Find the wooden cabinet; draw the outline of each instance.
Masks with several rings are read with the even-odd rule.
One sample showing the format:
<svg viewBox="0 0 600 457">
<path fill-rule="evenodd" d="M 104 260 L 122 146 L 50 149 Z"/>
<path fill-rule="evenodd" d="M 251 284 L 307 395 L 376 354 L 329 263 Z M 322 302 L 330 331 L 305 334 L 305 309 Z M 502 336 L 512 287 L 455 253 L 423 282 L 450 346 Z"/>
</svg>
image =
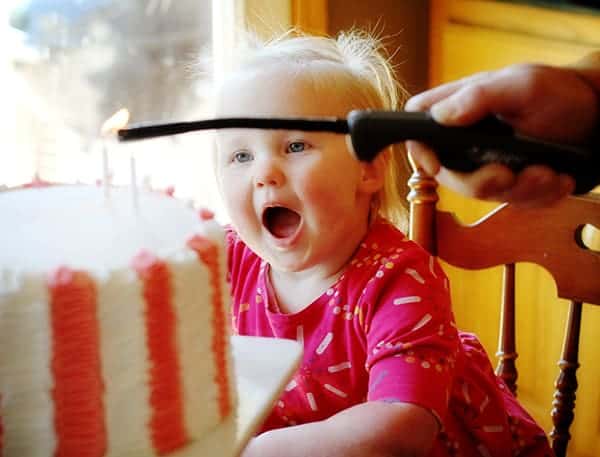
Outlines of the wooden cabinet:
<svg viewBox="0 0 600 457">
<path fill-rule="evenodd" d="M 565 64 L 573 61 L 592 50 L 600 48 L 600 10 L 586 14 L 581 10 L 573 12 L 504 1 L 464 0 L 431 0 L 430 45 L 430 83 L 435 84 L 467 75 L 477 71 L 493 69 L 512 63 L 527 61 L 557 64 Z"/>
<path fill-rule="evenodd" d="M 468 0 L 431 0 L 430 5 L 430 55 L 429 84 L 434 85 L 486 70 L 496 69 L 509 64 L 527 61 L 554 64 L 567 64 L 600 47 L 600 12 L 581 10 L 573 11 L 528 5 L 523 2 Z M 558 372 L 556 365 L 547 362 L 555 355 L 558 361 L 561 348 L 560 336 L 565 324 L 567 303 L 553 298 L 554 288 L 548 273 L 540 268 L 525 264 L 517 266 L 517 302 L 523 306 L 517 309 L 519 350 L 519 398 L 531 413 L 548 431 L 551 427 L 550 411 L 554 380 Z M 600 398 L 597 390 L 600 384 L 600 348 L 595 343 L 600 323 L 600 307 L 583 306 L 581 366 L 578 372 L 579 384 L 576 405 L 576 419 L 571 430 L 573 438 L 569 448 L 569 456 L 588 457 L 600 455 Z M 491 293 L 501 281 L 501 269 L 492 269 L 484 272 L 468 273 L 448 267 L 456 316 L 460 327 L 477 333 L 491 357 L 496 352 L 500 296 Z M 440 207 L 455 212 L 462 221 L 471 222 L 495 205 L 466 198 L 442 188 Z"/>
</svg>

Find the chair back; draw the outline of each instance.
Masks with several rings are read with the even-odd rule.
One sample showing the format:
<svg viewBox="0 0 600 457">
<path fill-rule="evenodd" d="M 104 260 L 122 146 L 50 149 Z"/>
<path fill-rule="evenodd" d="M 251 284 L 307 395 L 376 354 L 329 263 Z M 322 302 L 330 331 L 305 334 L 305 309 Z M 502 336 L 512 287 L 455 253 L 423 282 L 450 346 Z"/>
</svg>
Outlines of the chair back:
<svg viewBox="0 0 600 457">
<path fill-rule="evenodd" d="M 600 252 L 591 248 L 590 240 L 593 230 L 600 229 L 600 193 L 569 197 L 548 208 L 525 209 L 506 204 L 500 205 L 475 223 L 467 225 L 461 223 L 453 214 L 436 208 L 438 198 L 436 181 L 417 168 L 409 181 L 410 223 L 409 236 L 438 258 L 453 266 L 472 270 L 504 265 L 499 333 L 498 361 L 496 373 L 503 378 L 513 393 L 517 393 L 516 381 L 518 373 L 515 361 L 517 357 L 515 315 L 515 263 L 526 262 L 540 265 L 550 273 L 555 283 L 558 297 L 571 301 L 566 325 L 551 411 L 553 427 L 549 434 L 556 457 L 565 457 L 570 435 L 569 430 L 574 418 L 577 383 L 576 371 L 579 366 L 579 342 L 581 318 L 583 303 L 600 306 Z"/>
</svg>

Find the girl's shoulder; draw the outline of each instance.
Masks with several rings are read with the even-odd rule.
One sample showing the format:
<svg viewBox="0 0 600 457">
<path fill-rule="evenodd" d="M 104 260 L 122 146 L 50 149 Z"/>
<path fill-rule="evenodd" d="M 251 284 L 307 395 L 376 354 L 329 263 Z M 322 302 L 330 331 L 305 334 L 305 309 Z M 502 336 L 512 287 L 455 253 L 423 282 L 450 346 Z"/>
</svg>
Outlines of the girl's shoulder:
<svg viewBox="0 0 600 457">
<path fill-rule="evenodd" d="M 383 219 L 378 219 L 372 225 L 348 265 L 343 276 L 351 289 L 377 291 L 382 292 L 392 285 L 400 285 L 406 282 L 407 277 L 415 278 L 420 283 L 434 286 L 434 282 L 442 288 L 447 287 L 447 279 L 436 258 L 410 239 L 394 225 Z"/>
<path fill-rule="evenodd" d="M 386 219 L 378 218 L 371 226 L 367 234 L 361 243 L 356 253 L 356 257 L 375 256 L 376 258 L 393 259 L 402 259 L 408 262 L 429 261 L 432 255 L 415 242 L 411 240 L 398 228 Z"/>
</svg>

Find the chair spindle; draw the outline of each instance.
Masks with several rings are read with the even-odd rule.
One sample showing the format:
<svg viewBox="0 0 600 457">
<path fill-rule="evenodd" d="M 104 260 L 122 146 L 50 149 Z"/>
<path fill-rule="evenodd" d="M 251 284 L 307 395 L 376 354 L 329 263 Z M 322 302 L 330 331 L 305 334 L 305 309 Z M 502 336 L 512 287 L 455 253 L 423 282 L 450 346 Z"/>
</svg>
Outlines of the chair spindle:
<svg viewBox="0 0 600 457">
<path fill-rule="evenodd" d="M 518 374 L 516 366 L 516 360 L 518 356 L 516 349 L 515 308 L 515 263 L 504 265 L 500 326 L 498 350 L 496 355 L 499 359 L 496 369 L 496 373 L 507 385 L 512 393 L 517 396 L 517 380 Z"/>
<path fill-rule="evenodd" d="M 582 306 L 582 302 L 572 301 L 570 306 L 561 359 L 558 363 L 560 372 L 555 383 L 556 388 L 552 404 L 553 408 L 551 414 L 554 427 L 550 433 L 553 451 L 557 457 L 565 457 L 568 443 L 571 437 L 569 430 L 574 418 L 576 392 L 578 385 L 576 371 L 579 366 L 578 356 Z"/>
</svg>

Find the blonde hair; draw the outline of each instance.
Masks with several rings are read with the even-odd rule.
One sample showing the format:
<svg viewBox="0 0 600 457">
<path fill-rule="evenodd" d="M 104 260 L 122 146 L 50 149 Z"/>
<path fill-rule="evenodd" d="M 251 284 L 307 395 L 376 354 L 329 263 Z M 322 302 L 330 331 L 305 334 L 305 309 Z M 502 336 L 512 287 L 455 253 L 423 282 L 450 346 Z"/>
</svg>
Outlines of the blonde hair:
<svg viewBox="0 0 600 457">
<path fill-rule="evenodd" d="M 289 66 L 295 65 L 306 76 L 313 76 L 315 84 L 338 91 L 344 90 L 350 109 L 399 110 L 408 97 L 408 93 L 398 81 L 394 68 L 380 38 L 361 30 L 353 30 L 341 33 L 336 38 L 308 35 L 294 29 L 268 41 L 262 41 L 253 36 L 247 37 L 243 46 L 239 47 L 235 59 L 234 73 L 270 64 L 284 63 Z M 372 215 L 377 214 L 389 220 L 401 229 L 406 230 L 408 223 L 408 215 L 406 198 L 408 178 L 410 174 L 410 167 L 403 146 L 394 145 L 381 152 L 385 165 L 385 177 L 383 189 L 374 197 Z"/>
</svg>

